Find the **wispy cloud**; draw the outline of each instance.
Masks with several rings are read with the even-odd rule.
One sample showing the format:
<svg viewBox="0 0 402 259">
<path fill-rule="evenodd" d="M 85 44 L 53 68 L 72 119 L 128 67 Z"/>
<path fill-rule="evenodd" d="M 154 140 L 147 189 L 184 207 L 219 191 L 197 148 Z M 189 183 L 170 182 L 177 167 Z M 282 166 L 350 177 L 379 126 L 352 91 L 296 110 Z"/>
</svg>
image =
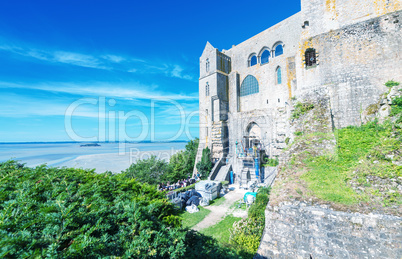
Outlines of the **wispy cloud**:
<svg viewBox="0 0 402 259">
<path fill-rule="evenodd" d="M 64 51 L 47 51 L 35 49 L 18 47 L 16 46 L 4 45 L 0 45 L 0 50 L 11 52 L 15 54 L 36 59 L 53 63 L 60 63 L 73 65 L 77 66 L 94 68 L 101 69 L 111 69 L 111 67 L 106 66 L 101 60 L 93 56 L 84 54 Z"/>
<path fill-rule="evenodd" d="M 156 85 L 145 85 L 137 82 L 120 84 L 97 82 L 89 84 L 87 83 L 71 83 L 55 82 L 35 84 L 20 84 L 8 82 L 0 82 L 0 88 L 17 88 L 64 93 L 75 95 L 96 97 L 103 96 L 111 98 L 134 99 L 162 99 L 185 100 L 198 100 L 198 93 L 186 94 L 174 93 L 154 90 L 159 87 Z M 152 91 L 146 90 L 151 89 Z"/>
<path fill-rule="evenodd" d="M 170 72 L 170 76 L 182 79 L 191 80 L 193 80 L 193 77 L 187 74 L 183 74 L 184 69 L 180 66 L 178 65 L 174 65 L 173 69 Z"/>
<path fill-rule="evenodd" d="M 133 57 L 111 54 L 98 55 L 62 50 L 45 50 L 40 48 L 30 47 L 26 47 L 22 45 L 8 44 L 0 44 L 0 50 L 13 53 L 18 55 L 56 64 L 66 64 L 75 66 L 107 70 L 113 70 L 131 73 L 152 74 L 158 73 L 170 77 L 193 81 L 195 77 L 185 72 L 186 70 L 183 65 L 175 64 L 163 63 L 152 60 L 146 60 Z"/>
</svg>

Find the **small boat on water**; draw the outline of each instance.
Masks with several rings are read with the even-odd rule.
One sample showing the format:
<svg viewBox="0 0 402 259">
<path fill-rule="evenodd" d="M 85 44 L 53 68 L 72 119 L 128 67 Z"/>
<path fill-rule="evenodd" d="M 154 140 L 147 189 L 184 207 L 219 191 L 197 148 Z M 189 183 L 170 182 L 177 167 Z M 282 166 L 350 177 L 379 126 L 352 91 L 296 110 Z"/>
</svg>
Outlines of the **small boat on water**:
<svg viewBox="0 0 402 259">
<path fill-rule="evenodd" d="M 96 143 L 89 143 L 87 144 L 83 144 L 79 146 L 82 147 L 95 147 L 102 146 Z"/>
</svg>

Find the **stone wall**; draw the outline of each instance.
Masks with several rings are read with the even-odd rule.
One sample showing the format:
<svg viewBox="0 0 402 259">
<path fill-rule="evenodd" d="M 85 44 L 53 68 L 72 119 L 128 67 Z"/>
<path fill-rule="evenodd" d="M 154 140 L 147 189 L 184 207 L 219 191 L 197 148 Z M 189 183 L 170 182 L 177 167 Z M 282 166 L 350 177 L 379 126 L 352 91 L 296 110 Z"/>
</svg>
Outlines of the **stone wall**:
<svg viewBox="0 0 402 259">
<path fill-rule="evenodd" d="M 377 102 L 380 95 L 388 90 L 383 84 L 389 80 L 402 81 L 402 21 L 402 11 L 393 13 L 351 25 L 313 37 L 302 42 L 297 60 L 297 97 L 303 96 L 312 99 L 317 98 L 317 91 L 324 91 L 330 99 L 336 127 L 340 128 L 350 125 L 359 125 L 361 121 L 361 113 L 370 105 Z M 306 48 L 315 48 L 318 54 L 318 65 L 307 69 L 303 63 L 304 53 Z"/>
<path fill-rule="evenodd" d="M 397 11 L 402 9 L 402 2 L 398 0 L 323 0 L 301 0 L 301 10 L 303 22 L 307 22 L 304 26 L 303 36 L 305 39 L 314 36 L 327 32 L 331 30 L 336 30 L 349 25 Z"/>
<path fill-rule="evenodd" d="M 268 206 L 266 210 L 266 226 L 256 258 L 374 258 L 402 258 L 402 218 L 394 216 L 371 214 L 366 215 L 358 213 L 351 213 L 331 210 L 328 205 L 313 205 L 297 201 L 280 203 L 278 207 Z"/>
</svg>

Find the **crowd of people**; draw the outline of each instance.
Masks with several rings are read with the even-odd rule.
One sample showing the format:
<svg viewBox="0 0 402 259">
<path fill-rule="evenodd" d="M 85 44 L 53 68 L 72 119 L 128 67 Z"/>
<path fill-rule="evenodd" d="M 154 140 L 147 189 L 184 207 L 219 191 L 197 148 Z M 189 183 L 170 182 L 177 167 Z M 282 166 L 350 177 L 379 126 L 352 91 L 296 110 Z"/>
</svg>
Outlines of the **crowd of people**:
<svg viewBox="0 0 402 259">
<path fill-rule="evenodd" d="M 168 183 L 164 184 L 166 183 L 162 183 L 158 184 L 158 190 L 162 191 L 167 190 L 175 190 L 181 188 L 186 187 L 196 182 L 196 180 L 191 178 L 190 179 L 190 175 L 187 179 L 183 179 L 179 180 L 175 183 L 166 182 Z"/>
</svg>

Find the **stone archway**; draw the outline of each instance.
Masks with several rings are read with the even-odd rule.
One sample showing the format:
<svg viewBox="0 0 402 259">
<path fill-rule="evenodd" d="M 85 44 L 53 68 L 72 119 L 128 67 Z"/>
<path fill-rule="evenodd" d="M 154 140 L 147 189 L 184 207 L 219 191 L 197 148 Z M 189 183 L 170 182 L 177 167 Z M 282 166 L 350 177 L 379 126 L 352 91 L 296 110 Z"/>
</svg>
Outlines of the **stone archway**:
<svg viewBox="0 0 402 259">
<path fill-rule="evenodd" d="M 258 139 L 261 139 L 261 129 L 257 123 L 253 122 L 249 124 L 247 128 L 247 136 L 250 137 L 254 137 Z"/>
<path fill-rule="evenodd" d="M 245 136 L 244 134 L 245 142 L 246 142 L 245 145 L 246 148 L 251 148 L 252 146 L 252 144 L 251 143 L 257 140 L 260 141 L 261 141 L 262 134 L 261 136 L 261 130 L 260 126 L 256 123 L 254 122 L 250 122 L 252 123 L 249 123 L 246 129 Z"/>
</svg>

